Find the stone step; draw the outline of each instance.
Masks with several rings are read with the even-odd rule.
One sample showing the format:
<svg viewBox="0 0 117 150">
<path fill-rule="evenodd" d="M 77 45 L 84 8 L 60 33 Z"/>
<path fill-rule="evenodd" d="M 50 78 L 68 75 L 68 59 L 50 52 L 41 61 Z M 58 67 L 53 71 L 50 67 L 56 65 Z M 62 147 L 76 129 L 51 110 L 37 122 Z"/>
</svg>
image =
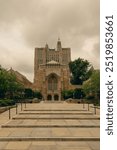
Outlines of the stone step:
<svg viewBox="0 0 117 150">
<path fill-rule="evenodd" d="M 63 137 L 61 138 L 67 137 L 71 137 L 75 138 L 76 137 L 80 137 L 84 138 L 91 137 L 93 138 L 101 136 L 100 135 L 100 128 L 80 128 L 64 127 L 59 128 L 57 127 L 52 127 L 54 128 L 50 127 L 46 128 L 45 127 L 37 128 L 17 128 L 13 127 L 15 128 L 1 128 L 0 133 L 0 137 L 5 137 L 3 138 L 7 137 L 10 138 L 17 137 L 15 138 L 19 137 L 21 138 L 28 137 L 26 138 L 31 137 L 41 137 L 45 138 L 52 137 L 50 138 L 57 137 L 55 138 L 59 137 L 57 138 Z"/>
<path fill-rule="evenodd" d="M 26 114 L 33 115 L 92 115 L 92 112 L 82 113 L 84 112 L 80 113 L 82 112 L 76 113 L 66 113 L 56 112 L 58 113 L 54 112 L 40 112 L 42 113 L 38 112 L 21 112 L 18 114 L 23 115 L 28 115 Z"/>
<path fill-rule="evenodd" d="M 5 128 L 54 128 L 52 127 L 59 128 L 65 128 L 63 127 L 68 128 L 100 128 L 100 126 L 98 125 L 3 125 L 0 127 Z"/>
<path fill-rule="evenodd" d="M 34 120 L 27 119 L 23 120 L 12 120 L 5 125 L 35 125 L 39 126 L 40 124 L 41 126 L 48 125 L 46 126 L 53 125 L 60 125 L 58 126 L 63 125 L 67 125 L 65 126 L 69 125 L 67 126 L 74 125 L 82 125 L 80 126 L 88 125 L 93 126 L 98 125 L 99 127 L 100 123 L 100 120 L 74 120 L 70 119 L 66 120 L 68 119 L 63 120 L 62 118 L 62 120 L 58 119 L 60 120 L 53 119 L 55 120 L 50 119 L 52 120 L 48 119 L 47 121 L 47 119 L 41 120 L 43 119 L 36 120 L 36 119 Z"/>
<path fill-rule="evenodd" d="M 18 148 L 34 150 L 34 149 L 43 150 L 47 149 L 50 150 L 61 150 L 65 149 L 74 150 L 97 150 L 99 149 L 100 137 L 100 118 L 98 115 L 94 115 L 90 112 L 88 110 L 87 112 L 88 108 L 85 104 L 85 108 L 83 108 L 83 105 L 71 104 L 42 104 L 38 103 L 40 104 L 27 104 L 25 109 L 23 104 L 23 107 L 24 111 L 20 112 L 9 121 L 0 128 L 0 148 L 1 150 L 5 149 L 9 150 L 12 149 L 17 150 Z M 76 144 L 78 146 L 73 146 Z"/>
<path fill-rule="evenodd" d="M 22 111 L 51 111 L 49 112 L 54 111 L 79 111 L 77 112 L 82 111 L 83 111 L 83 112 L 88 110 L 86 109 L 25 109 Z"/>
<path fill-rule="evenodd" d="M 66 102 L 59 100 L 49 100 L 51 101 L 47 100 L 46 101 L 43 101 L 39 102 L 44 104 L 45 102 L 47 105 L 47 103 L 51 104 L 55 103 L 59 104 L 57 103 L 61 104 L 60 103 L 62 104 Z"/>
<path fill-rule="evenodd" d="M 9 142 L 10 141 L 100 141 L 100 138 L 98 137 L 0 137 L 0 141 L 3 141 L 1 142 L 5 141 Z"/>
<path fill-rule="evenodd" d="M 100 120 L 100 117 L 92 117 L 94 116 L 90 117 L 71 117 L 67 116 L 69 117 L 65 116 L 67 117 L 62 116 L 64 117 L 56 116 L 57 117 L 49 116 L 44 116 L 46 117 L 42 116 L 14 116 L 16 117 L 11 118 L 15 120 L 16 119 L 24 119 L 22 120 L 27 119 L 31 119 L 32 120 L 39 119 L 37 120 L 42 119 L 50 119 L 48 120 L 54 119 L 58 119 L 56 120 L 61 119 L 61 120 L 65 119 L 69 119 L 72 120 L 70 119 L 75 120 L 73 119 L 78 120 Z"/>
<path fill-rule="evenodd" d="M 1 141 L 0 144 L 0 150 L 99 150 L 100 148 L 100 141 L 32 141 L 34 142 L 28 141 L 8 141 L 10 142 Z"/>
</svg>

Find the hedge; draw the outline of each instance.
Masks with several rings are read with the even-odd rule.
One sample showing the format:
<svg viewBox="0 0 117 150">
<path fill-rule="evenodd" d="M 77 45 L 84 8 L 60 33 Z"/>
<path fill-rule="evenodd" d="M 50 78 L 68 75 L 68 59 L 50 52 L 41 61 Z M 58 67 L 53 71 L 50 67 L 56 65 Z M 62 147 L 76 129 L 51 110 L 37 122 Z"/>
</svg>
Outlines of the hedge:
<svg viewBox="0 0 117 150">
<path fill-rule="evenodd" d="M 15 101 L 14 100 L 6 99 L 0 99 L 0 107 L 8 106 L 15 105 Z"/>
</svg>

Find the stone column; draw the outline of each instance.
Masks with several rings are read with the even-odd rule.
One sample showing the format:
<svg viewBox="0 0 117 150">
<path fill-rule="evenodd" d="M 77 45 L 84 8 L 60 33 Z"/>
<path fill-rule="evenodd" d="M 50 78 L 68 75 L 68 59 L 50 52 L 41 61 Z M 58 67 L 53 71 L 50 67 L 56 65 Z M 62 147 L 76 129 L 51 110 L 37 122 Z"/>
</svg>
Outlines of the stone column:
<svg viewBox="0 0 117 150">
<path fill-rule="evenodd" d="M 61 101 L 61 93 L 59 93 L 59 101 Z"/>
<path fill-rule="evenodd" d="M 52 101 L 54 101 L 54 92 L 52 95 Z"/>
</svg>

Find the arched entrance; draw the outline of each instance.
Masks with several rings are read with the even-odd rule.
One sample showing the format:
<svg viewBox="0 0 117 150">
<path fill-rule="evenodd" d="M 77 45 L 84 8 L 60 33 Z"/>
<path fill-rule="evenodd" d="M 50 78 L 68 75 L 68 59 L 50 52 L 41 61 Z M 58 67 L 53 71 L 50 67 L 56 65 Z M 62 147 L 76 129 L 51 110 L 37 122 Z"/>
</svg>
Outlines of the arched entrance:
<svg viewBox="0 0 117 150">
<path fill-rule="evenodd" d="M 48 81 L 48 90 L 53 91 L 57 90 L 58 88 L 58 83 L 57 76 L 53 74 L 49 76 Z"/>
<path fill-rule="evenodd" d="M 46 97 L 48 98 L 46 99 L 51 101 L 52 100 L 52 96 L 50 95 L 49 95 Z"/>
<path fill-rule="evenodd" d="M 55 95 L 54 96 L 54 100 L 57 100 L 55 101 L 59 100 L 59 96 L 57 94 Z"/>
</svg>

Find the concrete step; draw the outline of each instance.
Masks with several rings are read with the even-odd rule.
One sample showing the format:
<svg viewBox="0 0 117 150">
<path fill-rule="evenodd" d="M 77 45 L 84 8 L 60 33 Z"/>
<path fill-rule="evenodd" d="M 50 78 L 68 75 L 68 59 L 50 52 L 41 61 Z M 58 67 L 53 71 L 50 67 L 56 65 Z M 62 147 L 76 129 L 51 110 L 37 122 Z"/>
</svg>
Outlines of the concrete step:
<svg viewBox="0 0 117 150">
<path fill-rule="evenodd" d="M 86 113 L 82 112 L 77 113 L 75 112 L 76 113 L 72 112 L 73 113 L 67 112 L 68 113 L 62 112 L 64 113 L 60 112 L 21 112 L 18 114 L 23 115 L 91 115 L 94 113 L 90 112 L 84 112 Z"/>
<path fill-rule="evenodd" d="M 45 138 L 52 137 L 50 138 L 57 137 L 55 138 L 59 137 L 57 138 L 63 137 L 61 138 L 70 137 L 76 138 L 74 137 L 80 137 L 84 138 L 91 137 L 93 138 L 101 136 L 100 135 L 100 128 L 91 128 L 93 127 L 87 128 L 81 128 L 83 127 L 79 128 L 65 127 L 57 128 L 59 127 L 50 127 L 46 128 L 48 127 L 34 128 L 17 128 L 13 127 L 15 128 L 1 128 L 0 133 L 0 137 L 16 138 L 18 137 L 22 138 L 27 137 L 25 138 L 32 137 L 40 137 Z"/>
<path fill-rule="evenodd" d="M 100 138 L 98 137 L 0 137 L 0 141 L 4 142 L 2 141 L 9 141 L 7 142 L 12 141 L 100 141 Z"/>
<path fill-rule="evenodd" d="M 76 120 L 70 119 L 66 120 L 68 119 L 63 120 L 65 119 L 60 120 L 59 118 L 59 120 L 53 119 L 55 120 L 50 119 L 52 120 L 48 119 L 41 119 L 37 120 L 39 119 L 35 120 L 37 119 L 33 120 L 27 119 L 16 120 L 17 119 L 9 121 L 6 125 L 32 125 L 41 126 L 39 125 L 43 126 L 48 125 L 46 126 L 53 125 L 57 126 L 56 125 L 58 126 L 63 125 L 69 126 L 72 125 L 76 126 L 79 125 L 83 126 L 86 125 L 90 126 L 88 125 L 93 126 L 98 125 L 99 127 L 100 123 L 100 120 Z"/>
<path fill-rule="evenodd" d="M 52 127 L 61 128 L 100 128 L 100 126 L 98 125 L 3 125 L 0 127 L 5 128 L 54 128 Z"/>
<path fill-rule="evenodd" d="M 36 116 L 30 116 L 26 115 L 28 116 L 16 116 L 11 119 L 15 119 L 13 120 L 18 119 L 24 119 L 22 120 L 26 119 L 30 119 L 33 120 L 38 119 L 36 120 L 43 119 L 50 119 L 48 120 L 54 119 L 58 119 L 56 120 L 60 119 L 58 120 L 62 119 L 61 120 L 65 119 L 69 119 L 72 120 L 70 119 L 75 120 L 100 120 L 100 117 L 92 116 L 87 116 L 89 117 L 85 116 L 80 117 L 82 116 L 40 116 L 42 115 Z"/>
<path fill-rule="evenodd" d="M 100 132 L 100 117 L 92 114 L 92 113 L 88 111 L 87 112 L 88 108 L 85 104 L 85 108 L 83 108 L 83 105 L 71 104 L 42 104 L 38 103 L 40 104 L 27 104 L 25 109 L 23 105 L 23 107 L 24 111 L 20 112 L 18 115 L 14 116 L 12 120 L 11 120 L 5 124 L 0 128 L 0 148 L 1 150 L 5 149 L 9 150 L 12 149 L 17 150 L 18 148 L 34 150 L 46 150 L 44 149 L 53 150 L 63 150 L 67 149 L 72 150 L 99 150 Z"/>
<path fill-rule="evenodd" d="M 22 111 L 50 111 L 48 112 L 55 111 L 71 111 L 69 112 L 74 111 L 72 112 L 77 111 L 79 111 L 77 112 L 82 111 L 83 111 L 83 112 L 88 110 L 86 109 L 33 109 L 29 108 L 31 109 L 25 109 Z"/>
<path fill-rule="evenodd" d="M 12 141 L 6 142 L 8 141 L 1 141 L 0 144 L 0 150 L 99 150 L 100 148 L 100 141 Z"/>
</svg>

